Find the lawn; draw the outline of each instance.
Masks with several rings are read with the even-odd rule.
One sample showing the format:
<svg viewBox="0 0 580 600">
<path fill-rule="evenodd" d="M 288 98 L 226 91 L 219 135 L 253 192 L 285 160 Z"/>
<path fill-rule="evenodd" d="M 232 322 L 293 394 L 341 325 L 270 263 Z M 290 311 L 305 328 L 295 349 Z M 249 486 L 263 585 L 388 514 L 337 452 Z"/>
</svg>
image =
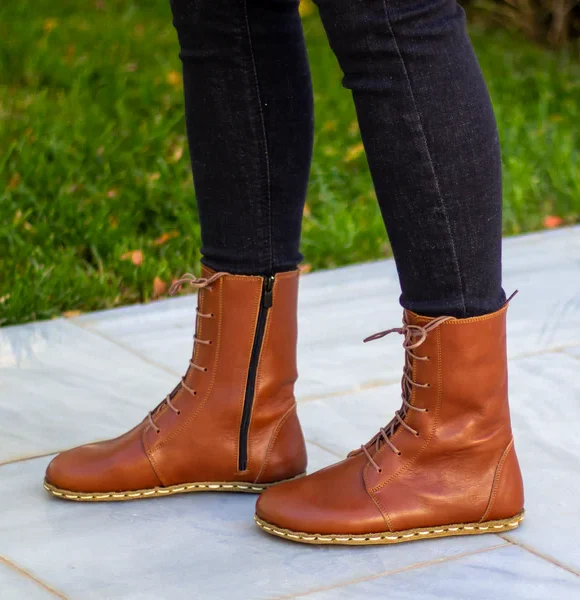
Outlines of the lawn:
<svg viewBox="0 0 580 600">
<path fill-rule="evenodd" d="M 185 136 L 178 49 L 167 0 L 93 0 L 80 4 L 72 0 L 21 0 L 0 5 L 0 287 L 0 326 L 150 300 L 165 293 L 167 283 L 182 273 L 198 269 L 200 239 Z M 505 204 L 504 231 L 506 235 L 580 221 L 580 63 L 567 53 L 551 54 L 509 32 L 471 27 L 472 38 L 489 83 L 498 118 L 503 147 Z M 390 251 L 373 193 L 349 92 L 340 87 L 340 73 L 315 13 L 304 17 L 315 89 L 317 128 L 310 190 L 304 218 L 303 251 L 308 267 L 318 269 L 383 257 Z"/>
</svg>

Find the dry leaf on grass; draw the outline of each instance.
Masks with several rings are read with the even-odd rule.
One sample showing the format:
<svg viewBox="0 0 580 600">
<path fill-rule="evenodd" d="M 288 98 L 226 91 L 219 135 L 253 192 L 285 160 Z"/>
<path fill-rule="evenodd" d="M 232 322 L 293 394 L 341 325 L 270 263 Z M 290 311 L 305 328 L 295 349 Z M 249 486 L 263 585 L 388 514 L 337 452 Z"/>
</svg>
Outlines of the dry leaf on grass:
<svg viewBox="0 0 580 600">
<path fill-rule="evenodd" d="M 156 276 L 153 281 L 153 297 L 158 298 L 166 294 L 168 288 L 168 284 L 159 277 Z"/>
<path fill-rule="evenodd" d="M 179 86 L 181 83 L 181 75 L 179 72 L 175 71 L 170 71 L 167 75 L 166 79 L 167 83 L 173 86 Z"/>
<path fill-rule="evenodd" d="M 132 263 L 137 266 L 141 265 L 143 261 L 143 252 L 140 250 L 134 250 L 132 251 L 128 251 L 121 255 L 121 260 L 131 260 Z"/>
<path fill-rule="evenodd" d="M 175 238 L 175 237 L 179 236 L 179 232 L 174 230 L 169 232 L 164 233 L 159 237 L 153 241 L 153 245 L 155 246 L 159 246 L 164 244 L 171 239 Z"/>
<path fill-rule="evenodd" d="M 563 219 L 561 217 L 554 215 L 549 215 L 544 218 L 544 219 L 543 223 L 545 227 L 550 229 L 559 227 L 563 223 Z"/>
</svg>

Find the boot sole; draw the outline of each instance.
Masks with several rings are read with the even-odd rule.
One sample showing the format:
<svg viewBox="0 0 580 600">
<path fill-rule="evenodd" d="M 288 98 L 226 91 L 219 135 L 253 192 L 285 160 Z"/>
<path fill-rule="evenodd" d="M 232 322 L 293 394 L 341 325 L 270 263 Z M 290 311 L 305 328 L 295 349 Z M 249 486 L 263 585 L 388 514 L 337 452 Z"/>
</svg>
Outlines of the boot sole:
<svg viewBox="0 0 580 600">
<path fill-rule="evenodd" d="M 524 519 L 524 510 L 511 518 L 480 523 L 462 523 L 435 527 L 410 529 L 396 532 L 384 532 L 354 535 L 328 534 L 312 534 L 280 528 L 261 519 L 256 514 L 255 519 L 256 524 L 268 534 L 273 535 L 299 543 L 325 545 L 377 545 L 403 543 L 416 540 L 464 535 L 475 535 L 489 533 L 499 533 L 517 528 Z"/>
<path fill-rule="evenodd" d="M 174 485 L 165 487 L 159 487 L 121 492 L 104 492 L 88 493 L 71 491 L 59 488 L 49 483 L 45 480 L 43 484 L 44 489 L 52 495 L 56 497 L 72 501 L 83 502 L 101 502 L 126 501 L 197 492 L 227 492 L 250 493 L 258 494 L 271 486 L 303 477 L 305 472 L 291 479 L 262 484 L 241 482 L 200 482 Z"/>
</svg>

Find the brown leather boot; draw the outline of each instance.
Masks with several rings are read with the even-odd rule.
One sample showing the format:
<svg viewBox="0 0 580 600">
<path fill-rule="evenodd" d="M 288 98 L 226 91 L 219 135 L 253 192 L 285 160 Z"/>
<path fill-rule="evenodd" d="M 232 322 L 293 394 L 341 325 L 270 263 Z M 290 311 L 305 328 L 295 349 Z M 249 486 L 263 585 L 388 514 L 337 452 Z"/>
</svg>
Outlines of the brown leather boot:
<svg viewBox="0 0 580 600">
<path fill-rule="evenodd" d="M 523 518 L 523 485 L 513 442 L 508 404 L 505 320 L 507 305 L 497 312 L 477 318 L 459 319 L 444 317 L 431 319 L 406 311 L 402 327 L 377 334 L 368 339 L 376 339 L 392 332 L 403 334 L 406 357 L 403 379 L 403 404 L 391 422 L 359 450 L 350 453 L 345 460 L 307 477 L 272 488 L 259 498 L 255 522 L 265 531 L 293 541 L 317 544 L 386 544 L 444 536 L 502 532 L 517 527 Z"/>
<path fill-rule="evenodd" d="M 126 500 L 198 491 L 260 492 L 271 484 L 303 475 L 306 467 L 305 443 L 296 412 L 294 385 L 297 377 L 296 358 L 298 272 L 281 273 L 274 277 L 236 276 L 204 269 L 203 278 L 186 277 L 177 284 L 187 282 L 199 288 L 196 332 L 193 356 L 187 374 L 168 397 L 135 428 L 117 439 L 81 446 L 58 455 L 48 466 L 44 487 L 51 493 L 62 498 L 80 501 Z"/>
</svg>

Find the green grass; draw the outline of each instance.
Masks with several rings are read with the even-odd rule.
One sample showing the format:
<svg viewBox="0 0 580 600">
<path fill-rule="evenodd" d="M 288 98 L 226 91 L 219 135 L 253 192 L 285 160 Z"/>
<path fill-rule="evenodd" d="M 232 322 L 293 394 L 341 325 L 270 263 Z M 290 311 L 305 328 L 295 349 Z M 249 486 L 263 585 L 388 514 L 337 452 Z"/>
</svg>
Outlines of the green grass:
<svg viewBox="0 0 580 600">
<path fill-rule="evenodd" d="M 196 270 L 199 257 L 199 233 L 185 137 L 177 44 L 167 0 L 93 0 L 80 4 L 71 0 L 21 0 L 0 5 L 0 285 L 0 325 L 54 317 L 72 310 L 87 311 L 152 299 L 154 277 L 168 282 L 185 271 Z M 566 54 L 550 54 L 507 32 L 472 29 L 473 40 L 489 82 L 500 125 L 505 167 L 505 234 L 541 229 L 545 215 L 559 215 L 567 224 L 580 219 L 580 140 L 576 134 L 580 116 L 580 65 Z M 315 14 L 305 19 L 316 97 L 317 136 L 302 246 L 308 265 L 322 268 L 382 257 L 389 252 L 360 141 L 350 94 L 339 85 L 341 75 Z M 138 267 L 122 256 L 141 249 L 144 261 Z M 154 241 L 167 232 L 174 236 L 163 244 Z"/>
</svg>

